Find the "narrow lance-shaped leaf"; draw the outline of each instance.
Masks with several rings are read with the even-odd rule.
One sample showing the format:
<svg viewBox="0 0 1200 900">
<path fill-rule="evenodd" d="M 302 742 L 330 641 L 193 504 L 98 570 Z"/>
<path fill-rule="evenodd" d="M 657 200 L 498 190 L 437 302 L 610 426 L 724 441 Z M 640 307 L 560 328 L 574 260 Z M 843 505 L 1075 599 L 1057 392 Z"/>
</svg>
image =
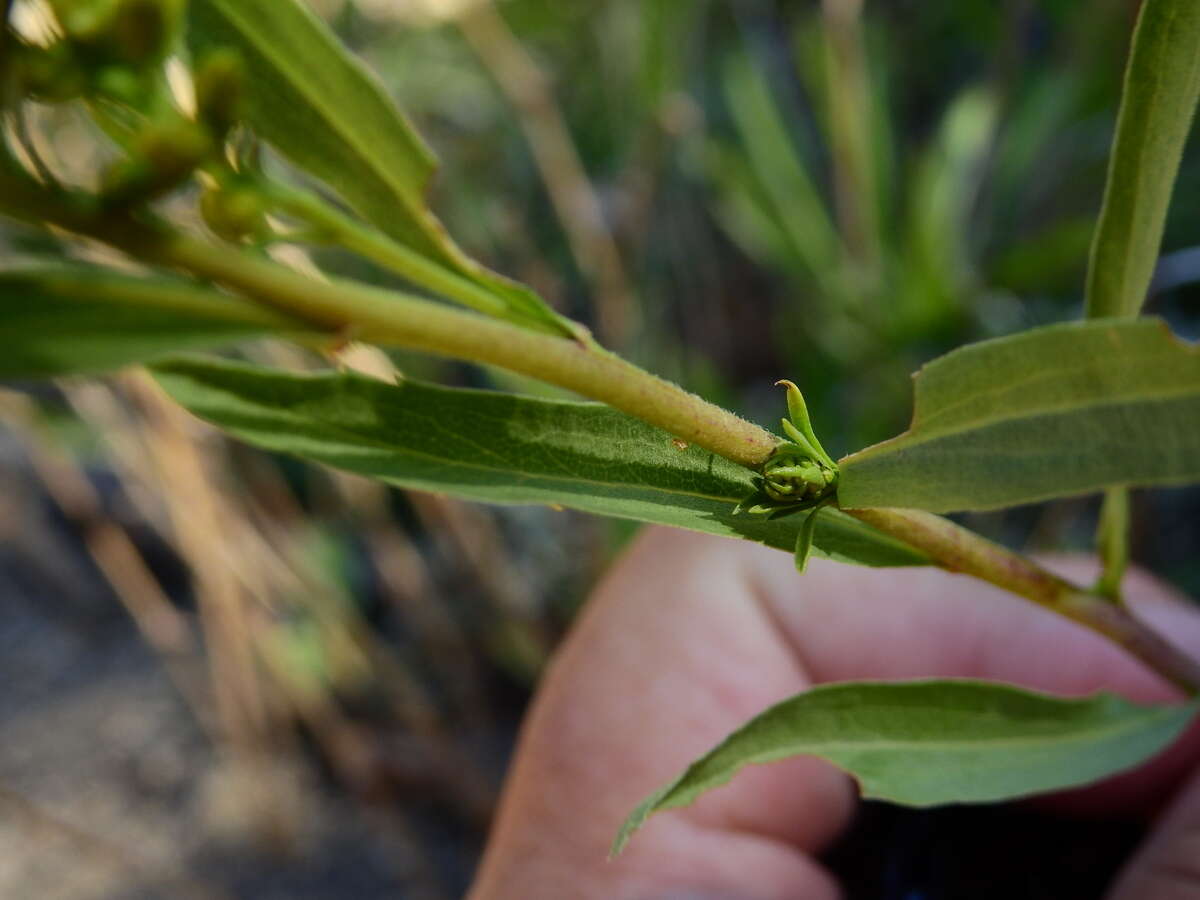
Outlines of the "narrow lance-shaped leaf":
<svg viewBox="0 0 1200 900">
<path fill-rule="evenodd" d="M 451 271 L 470 279 L 505 301 L 513 311 L 566 336 L 574 333 L 533 291 L 485 269 L 462 252 L 427 206 L 425 195 L 436 160 L 375 78 L 341 46 L 335 35 L 299 0 L 190 0 L 188 41 L 196 58 L 219 48 L 233 48 L 241 55 L 248 75 L 243 112 L 255 131 L 295 164 L 328 184 L 363 217 L 385 233 Z"/>
<path fill-rule="evenodd" d="M 1081 699 L 1064 699 L 998 683 L 968 680 L 932 680 L 912 682 L 855 682 L 821 685 L 767 709 L 692 764 L 680 777 L 645 800 L 622 826 L 612 848 L 618 854 L 641 824 L 656 811 L 688 805 L 705 792 L 729 781 L 742 766 L 800 755 L 819 755 L 857 778 L 863 796 L 913 806 L 991 802 L 1082 785 L 1135 766 L 1169 745 L 1195 716 L 1197 704 L 1151 707 L 1139 706 L 1107 693 Z"/>
<path fill-rule="evenodd" d="M 1148 0 L 1142 4 L 1131 47 L 1101 213 L 1093 238 L 1087 279 L 1086 302 L 1088 317 L 1136 315 L 1145 301 L 1157 260 L 1174 181 L 1200 90 L 1200 5 L 1191 0 Z M 1116 595 L 1129 555 L 1128 491 L 1123 485 L 1108 488 L 1098 524 L 1097 546 L 1105 567 L 1097 589 Z"/>
<path fill-rule="evenodd" d="M 668 434 L 601 404 L 536 399 L 485 391 L 446 388 L 407 380 L 393 385 L 351 374 L 299 376 L 228 362 L 184 358 L 155 367 L 160 383 L 187 409 L 253 445 L 306 458 L 412 489 L 440 492 L 484 502 L 555 504 L 596 513 L 748 539 L 793 552 L 801 522 L 798 516 L 771 521 L 759 516 L 732 514 L 735 504 L 754 490 L 751 471 L 693 446 L 680 449 Z M 833 559 L 872 565 L 912 565 L 927 562 L 917 551 L 835 510 L 826 509 L 817 522 L 813 542 L 817 553 Z"/>
<path fill-rule="evenodd" d="M 808 560 L 811 554 L 816 527 L 819 523 L 819 518 L 822 508 L 819 506 L 805 514 L 798 533 L 794 551 L 794 561 L 797 569 L 801 574 L 806 571 Z"/>
<path fill-rule="evenodd" d="M 743 137 L 750 166 L 760 189 L 756 196 L 768 206 L 765 211 L 786 236 L 792 251 L 818 279 L 828 279 L 832 260 L 838 257 L 840 241 L 818 192 L 784 124 L 784 119 L 771 96 L 769 87 L 749 55 L 739 54 L 729 58 L 722 69 L 726 100 L 735 123 Z"/>
<path fill-rule="evenodd" d="M 79 373 L 94 373 L 154 359 L 183 350 L 216 348 L 272 334 L 296 337 L 306 332 L 304 325 L 260 306 L 181 279 L 164 277 L 133 277 L 87 266 L 58 264 L 25 267 L 0 273 L 0 379 L 37 378 Z"/>
<path fill-rule="evenodd" d="M 1200 4 L 1194 0 L 1146 0 L 1142 4 L 1128 62 L 1102 209 L 1092 246 L 1087 285 L 1087 307 L 1089 317 L 1135 315 L 1144 303 L 1157 260 L 1171 193 L 1200 91 Z"/>
<path fill-rule="evenodd" d="M 914 416 L 909 430 L 899 436 L 841 459 L 838 498 L 842 508 L 907 507 L 937 512 L 995 508 L 1096 491 L 1112 485 L 1170 485 L 1200 481 L 1200 350 L 1174 337 L 1157 319 L 1107 319 L 1049 326 L 960 348 L 926 365 L 916 376 Z"/>
</svg>

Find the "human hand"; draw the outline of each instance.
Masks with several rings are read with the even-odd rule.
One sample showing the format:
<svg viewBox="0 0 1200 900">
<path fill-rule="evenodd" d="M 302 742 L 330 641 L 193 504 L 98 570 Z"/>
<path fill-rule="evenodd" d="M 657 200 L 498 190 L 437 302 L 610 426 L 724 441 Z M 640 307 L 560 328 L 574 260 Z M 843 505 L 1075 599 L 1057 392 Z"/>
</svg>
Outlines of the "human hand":
<svg viewBox="0 0 1200 900">
<path fill-rule="evenodd" d="M 817 683 L 843 680 L 969 677 L 1006 681 L 1066 696 L 1110 690 L 1142 703 L 1177 700 L 1178 693 L 1115 646 L 1084 628 L 982 583 L 934 569 L 873 570 L 814 561 L 801 579 L 788 556 L 753 544 L 654 528 L 644 533 L 596 591 L 550 668 L 526 722 L 472 900 L 720 898 L 825 900 L 839 896 L 838 886 L 814 857 L 847 826 L 856 803 L 851 779 L 827 763 L 807 756 L 747 769 L 688 808 L 652 817 L 620 859 L 607 861 L 608 847 L 620 823 L 642 798 L 763 708 Z M 1197 772 L 1179 794 L 1110 894 L 1111 900 L 1197 900 L 1200 896 L 1200 778 Z M 1200 726 L 1146 767 L 1061 799 L 1097 813 L 1115 812 L 1178 785 L 1200 750 Z M 1200 654 L 1200 615 L 1149 578 L 1135 573 L 1126 582 L 1131 605 L 1139 616 L 1191 652 Z M 1087 563 L 1066 560 L 1065 574 L 1086 579 Z"/>
</svg>

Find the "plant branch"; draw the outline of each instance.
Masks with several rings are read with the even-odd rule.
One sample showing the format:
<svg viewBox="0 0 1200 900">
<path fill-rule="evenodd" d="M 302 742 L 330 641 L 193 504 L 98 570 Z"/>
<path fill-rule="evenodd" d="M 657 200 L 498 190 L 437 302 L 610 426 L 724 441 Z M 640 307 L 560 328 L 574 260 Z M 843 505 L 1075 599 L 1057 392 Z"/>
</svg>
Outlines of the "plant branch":
<svg viewBox="0 0 1200 900">
<path fill-rule="evenodd" d="M 755 468 L 768 458 L 778 441 L 771 433 L 595 345 L 535 332 L 512 324 L 404 294 L 345 281 L 318 282 L 283 267 L 180 236 L 168 236 L 152 247 L 137 241 L 132 247 L 122 241 L 119 246 L 142 257 L 205 276 L 258 300 L 349 337 L 375 343 L 397 345 L 469 361 L 495 365 L 560 386 L 605 403 L 740 464 Z"/>
<path fill-rule="evenodd" d="M 520 322 L 530 327 L 546 328 L 542 323 L 516 316 L 506 303 L 491 292 L 396 241 L 381 232 L 363 225 L 317 197 L 264 179 L 255 186 L 277 208 L 314 226 L 317 232 L 316 239 L 337 244 L 387 268 L 416 285 L 427 288 L 437 294 L 488 315 Z"/>
<path fill-rule="evenodd" d="M 1106 490 L 1100 512 L 1096 536 L 1097 549 L 1103 564 L 1103 571 L 1094 588 L 1095 593 L 1116 601 L 1120 600 L 1122 579 L 1130 559 L 1130 496 L 1128 488 L 1120 485 Z"/>
<path fill-rule="evenodd" d="M 846 513 L 925 552 L 936 564 L 950 571 L 968 574 L 1021 596 L 1109 638 L 1163 677 L 1190 693 L 1200 692 L 1200 665 L 1133 617 L 1128 611 L 1042 568 L 1032 561 L 976 534 L 943 517 L 921 511 L 902 509 L 844 509 Z"/>
<path fill-rule="evenodd" d="M 607 351 L 595 344 L 546 334 L 417 297 L 342 280 L 320 281 L 266 260 L 117 215 L 99 214 L 86 198 L 47 189 L 0 167 L 0 206 L 13 215 L 30 222 L 47 222 L 116 247 L 137 259 L 182 270 L 215 281 L 243 295 L 331 332 L 332 336 L 405 347 L 449 357 L 498 366 L 572 390 L 655 425 L 680 438 L 747 467 L 756 468 L 769 457 L 779 440 L 771 433 Z"/>
</svg>

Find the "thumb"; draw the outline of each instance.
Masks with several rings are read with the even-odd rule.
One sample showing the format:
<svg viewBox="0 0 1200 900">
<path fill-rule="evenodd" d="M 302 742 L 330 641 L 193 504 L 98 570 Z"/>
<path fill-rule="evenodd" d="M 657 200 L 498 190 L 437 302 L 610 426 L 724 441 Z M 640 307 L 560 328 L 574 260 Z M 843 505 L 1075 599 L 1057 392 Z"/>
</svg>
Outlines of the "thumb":
<svg viewBox="0 0 1200 900">
<path fill-rule="evenodd" d="M 1182 790 L 1123 872 L 1109 896 L 1109 900 L 1200 900 L 1200 769 Z"/>
</svg>

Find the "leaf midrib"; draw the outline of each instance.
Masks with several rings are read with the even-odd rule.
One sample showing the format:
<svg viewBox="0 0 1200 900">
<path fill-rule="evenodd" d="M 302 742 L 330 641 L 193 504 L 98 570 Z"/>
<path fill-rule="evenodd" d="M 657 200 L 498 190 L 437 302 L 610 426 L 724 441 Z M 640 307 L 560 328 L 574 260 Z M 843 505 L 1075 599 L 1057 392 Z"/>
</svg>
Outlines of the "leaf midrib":
<svg viewBox="0 0 1200 900">
<path fill-rule="evenodd" d="M 355 445 L 368 449 L 388 453 L 396 453 L 411 456 L 449 468 L 459 468 L 492 474 L 517 475 L 530 481 L 546 482 L 548 488 L 558 485 L 572 485 L 615 488 L 623 488 L 671 497 L 686 497 L 732 504 L 739 502 L 741 496 L 717 495 L 679 489 L 670 489 L 648 484 L 618 480 L 604 481 L 588 477 L 553 475 L 531 472 L 511 466 L 498 467 L 457 460 L 449 460 L 432 453 L 407 447 L 399 448 L 395 445 L 369 436 L 343 425 L 325 422 L 325 427 L 338 436 L 352 438 Z M 305 438 L 321 444 L 330 443 L 326 438 Z M 437 420 L 431 417 L 422 416 L 435 424 Z M 409 410 L 406 415 L 422 415 Z M 664 505 L 669 505 L 664 501 L 653 500 Z M 456 439 L 463 440 L 461 435 L 455 434 Z M 475 445 L 486 452 L 487 448 Z"/>
<path fill-rule="evenodd" d="M 1118 307 L 1119 314 L 1128 315 L 1136 314 L 1145 299 L 1130 290 L 1135 263 L 1143 254 L 1146 237 L 1144 233 L 1136 236 L 1142 240 L 1128 239 L 1121 241 Z M 1147 147 L 1155 141 L 1155 134 L 1146 134 L 1135 144 L 1131 151 L 1135 161 L 1133 167 L 1135 182 L 1133 193 L 1137 196 L 1144 196 L 1148 185 L 1155 177 L 1142 162 L 1147 156 Z M 1149 69 L 1152 83 L 1149 87 L 1149 101 L 1144 108 L 1148 116 L 1158 103 L 1162 92 L 1163 80 L 1162 72 L 1156 69 Z M 1165 22 L 1165 30 L 1170 33 L 1175 15 L 1173 10 Z M 1135 201 L 1133 213 L 1143 212 Z"/>
<path fill-rule="evenodd" d="M 1032 409 L 1025 407 L 1015 414 L 983 416 L 949 427 L 931 429 L 928 425 L 929 419 L 914 422 L 913 426 L 902 434 L 849 455 L 841 462 L 852 464 L 883 451 L 892 451 L 899 447 L 916 446 L 940 439 L 1009 423 L 1034 419 L 1063 412 L 1084 412 L 1126 406 L 1134 402 L 1150 402 L 1176 399 L 1200 394 L 1200 384 L 1189 384 L 1185 382 L 1183 387 L 1163 390 L 1152 393 L 1132 392 L 1125 394 L 1108 394 L 1104 398 L 1082 403 L 1067 401 L 1042 405 Z M 972 395 L 972 399 L 1010 390 L 1022 382 L 1011 382 L 1003 388 Z M 1087 371 L 1085 367 L 1076 367 L 1073 372 Z M 1055 374 L 1061 377 L 1064 370 L 1057 370 Z M 958 401 L 957 406 L 968 401 Z"/>
<path fill-rule="evenodd" d="M 965 740 L 877 739 L 865 738 L 853 742 L 839 741 L 815 742 L 790 744 L 777 750 L 763 751 L 769 753 L 797 754 L 797 747 L 804 747 L 802 755 L 821 755 L 841 749 L 848 751 L 887 749 L 891 750 L 943 752 L 955 752 L 976 750 L 991 747 L 1018 747 L 1025 748 L 1043 746 L 1049 743 L 1064 746 L 1082 742 L 1094 743 L 1097 738 L 1112 739 L 1123 737 L 1125 733 L 1139 731 L 1140 727 L 1152 723 L 1159 718 L 1164 722 L 1170 719 L 1169 715 L 1141 717 L 1122 723 L 1130 727 L 1097 727 L 1084 732 L 1076 732 L 1064 737 L 1030 735 L 989 738 L 971 742 Z"/>
<path fill-rule="evenodd" d="M 1064 743 L 1092 740 L 1098 737 L 1120 737 L 1124 732 L 1137 731 L 1156 720 L 1169 721 L 1185 707 L 1165 706 L 1146 711 L 1134 716 L 1124 716 L 1117 721 L 1097 724 L 1084 731 L 1076 731 L 1060 739 L 1029 734 L 1007 737 L 988 738 L 985 743 L 990 746 L 1029 746 L 1045 742 L 1049 739 L 1060 740 Z M 816 755 L 825 750 L 843 747 L 854 749 L 866 743 L 873 749 L 881 747 L 909 750 L 930 748 L 943 749 L 978 746 L 982 741 L 972 745 L 963 740 L 935 740 L 882 738 L 873 741 L 869 737 L 865 740 L 859 739 L 849 745 L 844 741 L 809 742 L 803 746 L 823 749 L 804 752 Z M 889 713 L 896 711 L 895 703 L 874 709 Z M 867 711 L 872 708 L 864 704 L 862 710 Z M 929 712 L 939 713 L 944 711 L 934 709 Z M 718 747 L 713 753 L 721 752 Z"/>
</svg>

